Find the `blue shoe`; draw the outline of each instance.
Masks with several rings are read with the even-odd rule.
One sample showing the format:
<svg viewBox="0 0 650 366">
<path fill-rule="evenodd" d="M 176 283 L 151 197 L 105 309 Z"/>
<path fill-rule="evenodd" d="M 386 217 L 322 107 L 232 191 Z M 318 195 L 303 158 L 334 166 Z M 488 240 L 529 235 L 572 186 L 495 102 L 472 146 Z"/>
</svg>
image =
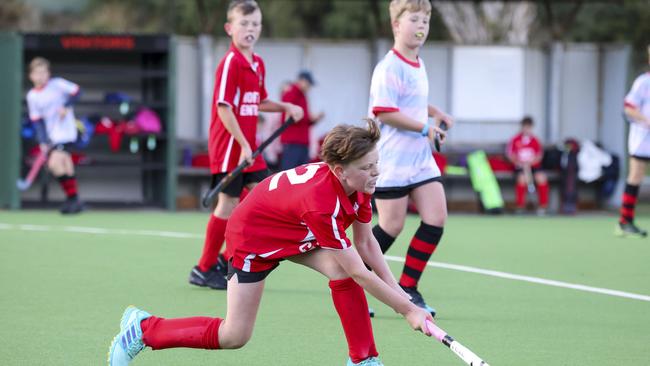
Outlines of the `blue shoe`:
<svg viewBox="0 0 650 366">
<path fill-rule="evenodd" d="M 122 316 L 120 324 L 120 332 L 114 337 L 109 349 L 108 358 L 108 366 L 127 366 L 139 352 L 145 348 L 142 338 L 143 334 L 140 324 L 142 320 L 149 318 L 151 314 L 132 306 L 128 306 L 125 310 Z"/>
<path fill-rule="evenodd" d="M 370 357 L 358 363 L 354 363 L 351 359 L 348 359 L 347 366 L 383 366 L 383 364 L 378 357 Z"/>
</svg>

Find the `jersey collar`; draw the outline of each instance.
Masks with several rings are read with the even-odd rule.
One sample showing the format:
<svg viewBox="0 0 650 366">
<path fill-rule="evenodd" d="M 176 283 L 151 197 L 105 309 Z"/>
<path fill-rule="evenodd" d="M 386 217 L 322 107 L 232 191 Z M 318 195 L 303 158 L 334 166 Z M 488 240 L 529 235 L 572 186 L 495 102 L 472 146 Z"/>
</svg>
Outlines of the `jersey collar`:
<svg viewBox="0 0 650 366">
<path fill-rule="evenodd" d="M 420 66 L 420 60 L 418 55 L 417 59 L 417 62 L 414 62 L 410 60 L 405 57 L 398 51 L 394 48 L 392 48 L 391 51 L 400 59 L 409 65 L 414 67 L 419 68 Z"/>
<path fill-rule="evenodd" d="M 231 41 L 230 49 L 233 53 L 234 52 L 236 57 L 238 58 L 253 71 L 256 73 L 259 71 L 259 63 L 257 54 L 253 53 L 252 59 L 253 59 L 251 64 L 248 60 L 235 45 Z"/>
</svg>

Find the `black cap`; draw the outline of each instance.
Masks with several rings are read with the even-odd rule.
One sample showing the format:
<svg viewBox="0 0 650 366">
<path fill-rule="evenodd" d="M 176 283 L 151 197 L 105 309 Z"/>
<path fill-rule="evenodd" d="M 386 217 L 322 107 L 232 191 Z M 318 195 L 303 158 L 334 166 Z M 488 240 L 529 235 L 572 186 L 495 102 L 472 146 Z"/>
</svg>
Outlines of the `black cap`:
<svg viewBox="0 0 650 366">
<path fill-rule="evenodd" d="M 298 75 L 298 79 L 303 79 L 305 80 L 312 85 L 312 86 L 316 84 L 316 83 L 311 72 L 307 70 L 301 70 Z"/>
</svg>

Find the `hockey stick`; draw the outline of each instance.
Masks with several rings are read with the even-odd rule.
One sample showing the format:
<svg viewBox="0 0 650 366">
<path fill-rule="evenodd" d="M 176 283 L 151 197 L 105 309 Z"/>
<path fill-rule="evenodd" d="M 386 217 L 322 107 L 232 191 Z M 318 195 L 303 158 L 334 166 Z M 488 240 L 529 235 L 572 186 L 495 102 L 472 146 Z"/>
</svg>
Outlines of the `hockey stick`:
<svg viewBox="0 0 650 366">
<path fill-rule="evenodd" d="M 434 140 L 434 145 L 437 152 L 440 152 L 441 150 L 440 134 L 438 133 L 436 133 Z M 444 131 L 448 130 L 447 129 L 447 125 L 445 121 L 441 121 L 439 127 Z"/>
<path fill-rule="evenodd" d="M 438 327 L 431 321 L 427 320 L 426 325 L 429 331 L 435 338 L 448 347 L 469 366 L 489 366 L 487 362 L 484 361 L 470 350 L 457 341 L 456 341 L 443 330 Z"/>
<path fill-rule="evenodd" d="M 17 187 L 20 191 L 24 191 L 30 188 L 30 187 L 46 161 L 50 150 L 49 146 L 41 151 L 33 163 L 25 179 L 18 179 L 16 183 Z"/>
<path fill-rule="evenodd" d="M 232 181 L 235 178 L 246 168 L 251 164 L 248 160 L 244 160 L 232 171 L 225 176 L 218 184 L 204 195 L 202 199 L 202 206 L 208 208 L 213 201 L 216 195 L 228 186 Z M 259 146 L 252 154 L 250 160 L 254 161 L 256 157 L 260 155 L 266 147 L 270 144 L 291 125 L 295 122 L 291 117 L 286 121 L 265 140 Z"/>
<path fill-rule="evenodd" d="M 532 194 L 536 193 L 536 189 L 533 177 L 531 165 L 524 165 L 523 167 L 524 179 L 527 185 L 528 192 Z"/>
</svg>

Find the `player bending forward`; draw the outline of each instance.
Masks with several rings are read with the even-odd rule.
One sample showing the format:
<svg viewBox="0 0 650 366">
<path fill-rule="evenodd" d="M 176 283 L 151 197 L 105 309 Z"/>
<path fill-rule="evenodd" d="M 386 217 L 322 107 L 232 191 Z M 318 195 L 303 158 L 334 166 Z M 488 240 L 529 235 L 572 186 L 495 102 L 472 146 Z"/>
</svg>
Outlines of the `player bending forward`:
<svg viewBox="0 0 650 366">
<path fill-rule="evenodd" d="M 262 181 L 234 211 L 227 225 L 226 240 L 233 249 L 233 256 L 228 266 L 227 313 L 225 318 L 196 317 L 169 319 L 157 317 L 134 307 L 128 307 L 122 316 L 121 329 L 110 346 L 108 363 L 112 366 L 126 365 L 146 346 L 156 350 L 181 347 L 211 349 L 234 349 L 243 347 L 251 337 L 266 278 L 284 259 L 312 268 L 328 278 L 334 305 L 339 315 L 348 344 L 350 358 L 347 365 L 381 365 L 375 346 L 364 290 L 403 315 L 413 329 L 420 330 L 430 336 L 424 323 L 432 318 L 428 312 L 409 301 L 409 296 L 400 288 L 385 262 L 378 244 L 372 233 L 370 200 L 379 174 L 377 143 L 381 134 L 375 123 L 369 120 L 367 129 L 346 125 L 337 126 L 327 136 L 323 144 L 322 157 L 325 163 L 309 164 L 278 173 Z M 351 224 L 353 228 L 354 246 L 346 235 L 346 230 Z M 374 272 L 367 270 L 364 262 L 373 268 Z"/>
</svg>

